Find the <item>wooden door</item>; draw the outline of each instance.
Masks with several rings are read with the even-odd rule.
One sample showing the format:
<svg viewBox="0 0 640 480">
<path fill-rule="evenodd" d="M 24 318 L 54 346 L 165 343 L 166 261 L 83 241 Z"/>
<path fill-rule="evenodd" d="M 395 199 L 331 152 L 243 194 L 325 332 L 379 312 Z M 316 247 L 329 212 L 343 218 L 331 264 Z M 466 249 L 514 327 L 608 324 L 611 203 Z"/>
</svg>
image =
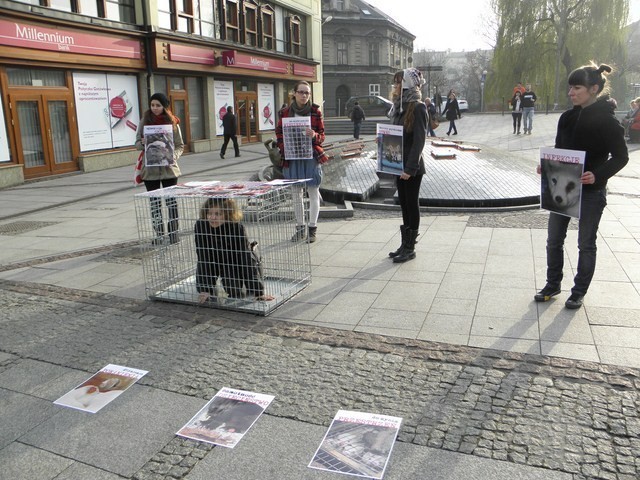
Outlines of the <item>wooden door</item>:
<svg viewBox="0 0 640 480">
<path fill-rule="evenodd" d="M 242 143 L 250 143 L 259 141 L 258 132 L 258 119 L 259 117 L 257 109 L 257 94 L 254 92 L 238 92 L 235 97 L 236 103 L 236 115 L 238 124 L 237 127 L 238 134 L 242 139 Z"/>
</svg>

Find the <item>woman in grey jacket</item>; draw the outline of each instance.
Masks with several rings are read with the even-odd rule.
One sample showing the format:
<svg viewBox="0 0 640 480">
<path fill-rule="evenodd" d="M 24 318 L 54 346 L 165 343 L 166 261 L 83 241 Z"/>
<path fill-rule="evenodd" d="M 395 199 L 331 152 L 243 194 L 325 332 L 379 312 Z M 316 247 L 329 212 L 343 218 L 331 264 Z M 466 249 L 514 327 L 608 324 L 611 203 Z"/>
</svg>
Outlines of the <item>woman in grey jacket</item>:
<svg viewBox="0 0 640 480">
<path fill-rule="evenodd" d="M 147 140 L 144 136 L 144 127 L 152 125 L 172 125 L 174 149 L 172 162 L 168 165 L 147 165 L 146 162 L 142 162 L 141 176 L 147 191 L 151 191 L 176 185 L 178 178 L 181 174 L 178 164 L 178 160 L 183 152 L 184 145 L 179 126 L 179 120 L 169 109 L 169 99 L 162 93 L 155 93 L 150 98 L 150 108 L 145 112 L 136 132 L 136 148 L 144 151 Z M 162 210 L 162 201 L 160 197 L 151 197 L 151 211 L 153 226 L 156 236 L 152 243 L 156 244 L 164 244 L 165 232 Z M 169 216 L 167 228 L 169 235 L 169 242 L 173 244 L 179 241 L 178 233 L 178 209 L 176 199 L 167 197 L 166 203 Z"/>
</svg>

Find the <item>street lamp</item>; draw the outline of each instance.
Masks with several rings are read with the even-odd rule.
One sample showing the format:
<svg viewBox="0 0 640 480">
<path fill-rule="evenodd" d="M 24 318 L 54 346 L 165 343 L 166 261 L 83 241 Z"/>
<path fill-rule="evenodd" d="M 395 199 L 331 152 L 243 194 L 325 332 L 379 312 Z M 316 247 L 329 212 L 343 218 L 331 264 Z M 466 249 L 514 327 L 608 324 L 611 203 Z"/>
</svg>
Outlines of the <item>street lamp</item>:
<svg viewBox="0 0 640 480">
<path fill-rule="evenodd" d="M 480 113 L 484 112 L 484 91 L 486 78 L 487 72 L 486 70 L 483 70 L 481 78 L 481 104 Z"/>
</svg>

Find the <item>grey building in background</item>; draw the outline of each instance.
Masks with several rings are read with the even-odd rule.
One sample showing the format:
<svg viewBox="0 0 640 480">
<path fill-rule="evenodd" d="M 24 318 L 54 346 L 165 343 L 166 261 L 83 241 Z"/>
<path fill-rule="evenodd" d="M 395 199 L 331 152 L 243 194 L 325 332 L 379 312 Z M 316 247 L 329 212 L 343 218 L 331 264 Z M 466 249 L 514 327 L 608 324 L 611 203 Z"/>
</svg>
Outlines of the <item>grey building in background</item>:
<svg viewBox="0 0 640 480">
<path fill-rule="evenodd" d="M 412 66 L 412 57 L 414 36 L 389 16 L 364 1 L 356 0 L 322 0 L 322 14 L 323 24 L 322 39 L 324 112 L 325 116 L 343 116 L 345 112 L 345 105 L 350 96 L 369 95 L 378 95 L 388 97 L 394 73 L 398 70 Z"/>
</svg>

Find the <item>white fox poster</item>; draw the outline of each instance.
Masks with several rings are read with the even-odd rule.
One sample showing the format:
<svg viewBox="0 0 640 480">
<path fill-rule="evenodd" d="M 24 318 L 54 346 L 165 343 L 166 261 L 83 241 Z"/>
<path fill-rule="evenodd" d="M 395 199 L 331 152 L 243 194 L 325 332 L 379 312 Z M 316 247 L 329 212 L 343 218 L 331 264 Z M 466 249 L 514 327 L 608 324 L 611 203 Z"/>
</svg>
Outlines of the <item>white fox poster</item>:
<svg viewBox="0 0 640 480">
<path fill-rule="evenodd" d="M 94 375 L 55 401 L 54 404 L 68 407 L 92 413 L 97 412 L 120 395 L 143 376 L 147 374 L 147 371 L 116 365 L 108 364 Z"/>
<path fill-rule="evenodd" d="M 403 125 L 377 124 L 377 142 L 378 150 L 377 155 L 378 167 L 378 171 L 401 176 L 404 170 L 403 163 Z"/>
<path fill-rule="evenodd" d="M 540 151 L 541 195 L 541 208 L 559 214 L 576 218 L 580 218 L 580 211 L 582 188 L 580 178 L 583 173 L 586 153 L 582 151 L 542 147 Z"/>
<path fill-rule="evenodd" d="M 312 468 L 362 477 L 377 479 L 382 479 L 403 418 L 376 414 L 350 411 L 339 410 L 334 418 L 326 434 L 309 465 Z"/>
</svg>

